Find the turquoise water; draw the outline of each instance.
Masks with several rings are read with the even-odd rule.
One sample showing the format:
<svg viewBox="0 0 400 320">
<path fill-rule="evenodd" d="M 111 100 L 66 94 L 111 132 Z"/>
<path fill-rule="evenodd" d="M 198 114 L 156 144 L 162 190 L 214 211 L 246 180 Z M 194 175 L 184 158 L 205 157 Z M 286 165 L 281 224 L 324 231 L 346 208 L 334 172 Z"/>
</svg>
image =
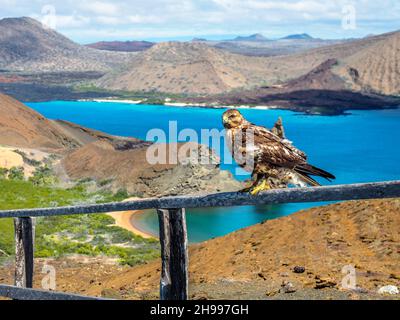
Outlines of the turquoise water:
<svg viewBox="0 0 400 320">
<path fill-rule="evenodd" d="M 366 111 L 354 111 L 351 115 L 341 116 L 309 116 L 282 110 L 266 110 L 245 109 L 240 110 L 248 120 L 271 128 L 278 116 L 282 116 L 287 136 L 298 147 L 306 152 L 311 163 L 337 175 L 336 183 L 351 183 L 400 179 L 400 159 L 399 136 L 400 110 Z M 26 103 L 50 119 L 63 119 L 112 134 L 145 139 L 149 129 L 158 128 L 168 131 L 168 121 L 177 121 L 178 131 L 187 128 L 195 129 L 200 137 L 200 129 L 215 128 L 222 130 L 221 117 L 224 109 L 186 108 L 151 105 L 133 105 L 116 103 L 54 101 L 41 103 Z M 273 206 L 241 207 L 204 209 L 188 209 L 187 216 L 190 241 L 200 241 L 225 234 L 244 227 L 269 219 L 287 215 L 303 208 L 320 204 L 289 204 Z M 158 227 L 157 217 L 153 211 L 135 217 L 135 225 L 156 235 Z M 235 163 L 220 166 L 235 173 Z M 242 180 L 248 177 L 240 174 L 237 178 Z"/>
</svg>

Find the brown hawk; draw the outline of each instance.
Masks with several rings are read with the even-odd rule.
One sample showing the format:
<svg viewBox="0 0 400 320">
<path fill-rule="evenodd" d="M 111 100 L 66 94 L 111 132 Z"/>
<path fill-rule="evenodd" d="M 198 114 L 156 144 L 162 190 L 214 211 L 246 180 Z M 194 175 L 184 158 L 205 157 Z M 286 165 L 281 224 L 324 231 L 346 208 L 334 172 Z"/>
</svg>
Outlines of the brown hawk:
<svg viewBox="0 0 400 320">
<path fill-rule="evenodd" d="M 306 154 L 302 151 L 294 147 L 290 141 L 285 138 L 281 119 L 280 118 L 271 131 L 264 127 L 255 125 L 246 120 L 238 110 L 234 109 L 230 109 L 223 114 L 223 124 L 226 130 L 226 140 L 228 147 L 239 166 L 252 173 L 252 178 L 255 180 L 250 187 L 243 190 L 250 191 L 253 195 L 261 191 L 276 188 L 283 188 L 291 185 L 303 187 L 310 186 L 320 186 L 320 184 L 310 176 L 319 176 L 331 181 L 335 176 L 308 163 Z"/>
</svg>

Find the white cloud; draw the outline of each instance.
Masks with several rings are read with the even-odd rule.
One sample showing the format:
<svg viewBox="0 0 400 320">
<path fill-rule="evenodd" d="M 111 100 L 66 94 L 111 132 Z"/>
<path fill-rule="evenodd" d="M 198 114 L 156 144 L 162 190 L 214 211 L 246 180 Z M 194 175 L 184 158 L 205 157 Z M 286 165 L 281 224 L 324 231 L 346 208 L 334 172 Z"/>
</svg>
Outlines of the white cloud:
<svg viewBox="0 0 400 320">
<path fill-rule="evenodd" d="M 88 17 L 73 15 L 67 16 L 69 15 L 56 15 L 56 21 L 55 19 L 56 27 L 59 28 L 78 28 L 86 26 L 90 24 L 90 18 Z"/>
<path fill-rule="evenodd" d="M 138 23 L 136 24 L 145 23 L 154 23 L 156 24 L 161 23 L 165 21 L 165 17 L 161 16 L 147 15 L 149 16 L 144 15 L 140 15 L 136 14 L 136 15 L 129 16 L 129 21 L 132 23 Z"/>
<path fill-rule="evenodd" d="M 95 21 L 101 25 L 120 25 L 124 24 L 124 22 L 121 18 L 109 16 L 97 16 L 95 19 Z"/>
<path fill-rule="evenodd" d="M 83 10 L 88 11 L 95 14 L 107 16 L 114 16 L 120 14 L 120 9 L 118 5 L 114 3 L 98 1 L 82 1 L 80 5 L 80 6 Z"/>
</svg>

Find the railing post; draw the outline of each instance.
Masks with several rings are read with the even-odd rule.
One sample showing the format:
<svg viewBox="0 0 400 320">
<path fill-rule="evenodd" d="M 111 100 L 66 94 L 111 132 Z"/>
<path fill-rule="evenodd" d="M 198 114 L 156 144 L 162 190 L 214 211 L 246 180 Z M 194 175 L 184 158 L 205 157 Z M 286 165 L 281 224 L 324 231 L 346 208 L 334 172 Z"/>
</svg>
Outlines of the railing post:
<svg viewBox="0 0 400 320">
<path fill-rule="evenodd" d="M 188 299 L 188 245 L 185 209 L 181 209 L 161 209 L 157 210 L 159 219 L 161 251 L 162 264 L 160 284 L 160 300 L 184 300 Z"/>
<path fill-rule="evenodd" d="M 21 218 L 14 218 L 15 238 L 15 286 L 20 287 L 32 288 L 33 284 L 34 256 L 34 222 L 32 218 L 28 217 Z"/>
</svg>

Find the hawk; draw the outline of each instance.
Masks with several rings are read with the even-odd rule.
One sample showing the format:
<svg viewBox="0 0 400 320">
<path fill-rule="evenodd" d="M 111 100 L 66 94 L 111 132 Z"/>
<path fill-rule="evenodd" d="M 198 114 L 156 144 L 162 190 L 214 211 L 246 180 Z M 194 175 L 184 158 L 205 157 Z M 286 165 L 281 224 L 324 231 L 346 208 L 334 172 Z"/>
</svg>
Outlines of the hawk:
<svg viewBox="0 0 400 320">
<path fill-rule="evenodd" d="M 252 177 L 254 181 L 251 186 L 243 190 L 255 194 L 264 190 L 287 187 L 291 185 L 303 187 L 310 186 L 320 186 L 320 184 L 310 176 L 320 176 L 330 181 L 336 177 L 328 172 L 309 164 L 305 153 L 293 146 L 291 142 L 285 138 L 281 119 L 279 119 L 272 130 L 253 124 L 246 120 L 238 110 L 231 109 L 223 113 L 223 124 L 226 130 L 226 141 L 229 149 L 233 157 L 238 164 L 247 171 L 252 172 Z"/>
</svg>

